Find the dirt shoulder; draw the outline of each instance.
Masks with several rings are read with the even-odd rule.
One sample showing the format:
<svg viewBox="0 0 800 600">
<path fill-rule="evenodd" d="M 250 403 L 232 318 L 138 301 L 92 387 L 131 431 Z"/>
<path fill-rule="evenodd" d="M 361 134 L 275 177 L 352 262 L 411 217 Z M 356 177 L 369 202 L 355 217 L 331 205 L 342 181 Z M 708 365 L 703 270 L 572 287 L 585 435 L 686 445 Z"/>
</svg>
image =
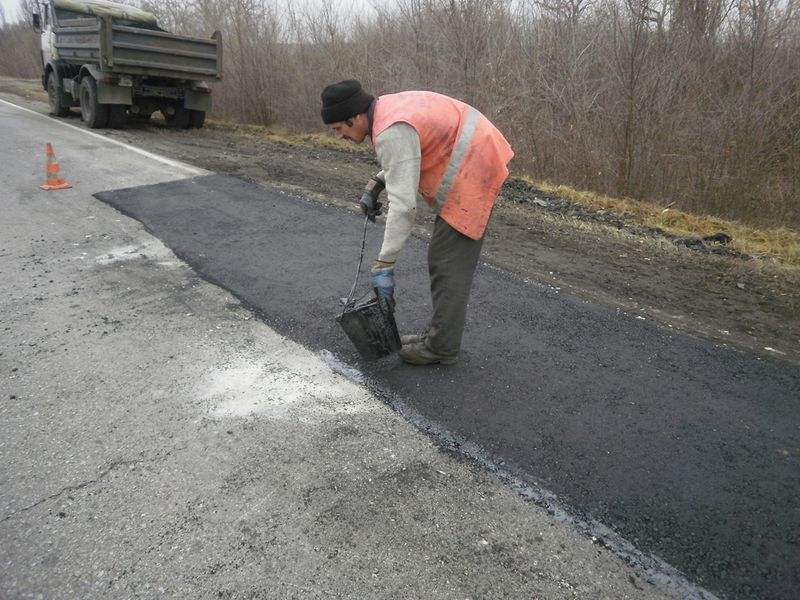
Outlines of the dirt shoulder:
<svg viewBox="0 0 800 600">
<path fill-rule="evenodd" d="M 578 205 L 547 196 L 529 184 L 515 182 L 505 186 L 488 231 L 483 257 L 487 262 L 527 278 L 615 308 L 683 334 L 701 336 L 725 346 L 800 364 L 800 275 L 779 270 L 766 261 L 741 256 L 712 241 L 697 245 L 693 240 L 675 241 L 657 232 L 643 230 L 625 216 L 587 211 Z M 282 142 L 241 131 L 211 126 L 200 130 L 178 131 L 154 123 L 132 123 L 123 131 L 104 130 L 104 135 L 223 174 L 233 175 L 296 193 L 318 202 L 357 210 L 356 202 L 367 179 L 379 168 L 373 154 Z M 45 98 L 29 83 L 0 80 L 0 95 L 46 114 Z M 433 217 L 425 205 L 419 207 L 415 235 L 428 236 Z M 67 121 L 82 126 L 77 110 Z"/>
</svg>

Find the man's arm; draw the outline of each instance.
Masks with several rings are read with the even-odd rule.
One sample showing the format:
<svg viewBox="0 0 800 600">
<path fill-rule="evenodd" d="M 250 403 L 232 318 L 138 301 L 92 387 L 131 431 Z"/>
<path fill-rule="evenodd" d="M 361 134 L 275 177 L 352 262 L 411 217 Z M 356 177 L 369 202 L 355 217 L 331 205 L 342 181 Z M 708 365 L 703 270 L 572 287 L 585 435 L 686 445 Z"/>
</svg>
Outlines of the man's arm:
<svg viewBox="0 0 800 600">
<path fill-rule="evenodd" d="M 419 183 L 421 154 L 419 136 L 413 127 L 404 123 L 396 123 L 384 130 L 376 139 L 376 153 L 383 170 L 382 174 L 385 181 L 389 205 L 383 244 L 377 260 L 384 263 L 393 264 L 411 232 L 414 220 Z"/>
</svg>

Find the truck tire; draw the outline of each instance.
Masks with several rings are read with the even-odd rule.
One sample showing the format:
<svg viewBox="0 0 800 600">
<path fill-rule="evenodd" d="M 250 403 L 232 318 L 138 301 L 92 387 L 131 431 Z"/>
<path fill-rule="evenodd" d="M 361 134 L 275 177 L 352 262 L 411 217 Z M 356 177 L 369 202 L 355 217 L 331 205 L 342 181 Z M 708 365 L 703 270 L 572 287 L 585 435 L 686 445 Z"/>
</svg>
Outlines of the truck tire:
<svg viewBox="0 0 800 600">
<path fill-rule="evenodd" d="M 108 120 L 108 127 L 115 129 L 125 129 L 127 115 L 126 114 L 127 105 L 112 104 L 107 106 L 109 111 Z"/>
<path fill-rule="evenodd" d="M 204 124 L 206 115 L 206 111 L 189 110 L 189 128 L 202 128 Z"/>
<path fill-rule="evenodd" d="M 63 93 L 57 81 L 57 75 L 51 72 L 47 80 L 47 89 L 50 114 L 54 116 L 61 117 L 65 116 L 70 112 L 69 109 L 71 105 L 71 97 Z"/>
<path fill-rule="evenodd" d="M 190 127 L 190 111 L 181 106 L 176 106 L 173 114 L 163 113 L 164 115 L 167 126 L 171 128 L 186 129 Z"/>
<path fill-rule="evenodd" d="M 80 106 L 82 118 L 88 127 L 94 129 L 106 127 L 109 117 L 109 105 L 98 103 L 97 86 L 95 80 L 90 76 L 86 75 L 81 81 L 80 86 Z"/>
</svg>

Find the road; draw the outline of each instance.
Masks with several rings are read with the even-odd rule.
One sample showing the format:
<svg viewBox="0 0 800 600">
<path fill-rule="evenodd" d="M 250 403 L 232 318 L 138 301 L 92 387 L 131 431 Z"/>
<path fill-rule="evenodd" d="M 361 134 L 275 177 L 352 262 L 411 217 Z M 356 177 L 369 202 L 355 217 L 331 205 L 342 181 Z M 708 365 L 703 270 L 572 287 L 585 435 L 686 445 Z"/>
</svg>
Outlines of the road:
<svg viewBox="0 0 800 600">
<path fill-rule="evenodd" d="M 470 309 L 471 318 L 459 363 L 455 367 L 414 368 L 390 359 L 375 365 L 360 364 L 375 391 L 453 448 L 465 448 L 488 467 L 528 483 L 531 492 L 559 512 L 580 516 L 589 532 L 616 548 L 625 544 L 604 530 L 609 527 L 636 546 L 669 562 L 712 590 L 735 597 L 790 597 L 798 587 L 796 532 L 800 531 L 798 450 L 800 377 L 797 367 L 724 349 L 694 338 L 675 336 L 634 317 L 573 298 L 549 287 L 521 280 L 485 266 L 479 271 Z M 232 178 L 210 177 L 101 194 L 103 199 L 142 222 L 207 280 L 220 284 L 258 312 L 271 327 L 317 351 L 328 351 L 355 365 L 359 358 L 336 326 L 337 299 L 348 291 L 360 243 L 360 218 L 334 208 L 329 209 Z M 398 322 L 405 331 L 422 329 L 428 309 L 424 242 L 412 240 L 398 266 Z M 381 232 L 375 229 L 367 253 L 374 255 Z"/>
<path fill-rule="evenodd" d="M 204 173 L 0 103 L 0 211 L 0 272 L 3 276 L 0 419 L 0 599 L 233 598 L 467 598 L 514 597 L 669 598 L 671 590 L 537 508 L 470 460 L 442 450 L 368 390 L 331 370 L 331 363 L 265 325 L 233 295 L 207 281 L 137 223 L 91 196 L 103 190 L 186 179 Z M 46 142 L 52 142 L 62 175 L 73 188 L 56 192 L 42 192 Z"/>
<path fill-rule="evenodd" d="M 666 592 L 686 597 L 793 597 L 797 584 L 799 374 L 796 367 L 727 350 L 694 338 L 675 336 L 628 315 L 582 302 L 546 285 L 520 280 L 485 265 L 479 269 L 461 361 L 455 367 L 411 368 L 391 359 L 363 365 L 333 321 L 352 279 L 361 231 L 357 216 L 232 178 L 200 174 L 190 168 L 168 164 L 0 104 L 4 137 L 2 181 L 13 234 L 2 250 L 3 272 L 22 273 L 2 314 L 10 314 L 14 354 L 0 356 L 13 396 L 2 417 L 3 495 L 0 535 L 0 564 L 14 566 L 7 593 L 24 598 L 44 563 L 51 589 L 60 589 L 65 578 L 83 592 L 104 579 L 139 598 L 156 593 L 155 581 L 174 596 L 210 580 L 233 598 L 253 582 L 255 597 L 323 597 L 643 597 Z M 428 308 L 423 241 L 411 240 L 398 271 L 399 322 L 406 331 L 423 327 Z M 44 140 L 54 141 L 73 189 L 46 195 L 36 190 Z M 106 558 L 67 575 L 58 557 L 98 556 Z M 503 533 L 497 542 L 481 537 L 478 550 L 490 548 L 497 556 L 474 553 L 473 529 Z M 157 560 L 179 568 L 185 588 L 176 587 Z M 138 588 L 133 566 L 146 573 L 151 589 Z M 605 546 L 637 565 L 632 576 Z M 60 544 L 52 539 L 70 518 L 72 528 Z M 443 453 L 397 415 L 429 433 Z M 372 252 L 381 236 L 376 227 L 369 232 Z M 284 593 L 266 591 L 276 578 Z M 142 507 L 155 498 L 155 517 Z M 45 424 L 27 422 L 32 409 Z M 537 544 L 554 543 L 540 558 Z M 108 542 L 93 543 L 98 527 Z M 314 561 L 312 546 L 328 553 Z M 146 231 L 111 207 L 142 222 Z M 298 567 L 298 554 L 311 562 Z"/>
</svg>

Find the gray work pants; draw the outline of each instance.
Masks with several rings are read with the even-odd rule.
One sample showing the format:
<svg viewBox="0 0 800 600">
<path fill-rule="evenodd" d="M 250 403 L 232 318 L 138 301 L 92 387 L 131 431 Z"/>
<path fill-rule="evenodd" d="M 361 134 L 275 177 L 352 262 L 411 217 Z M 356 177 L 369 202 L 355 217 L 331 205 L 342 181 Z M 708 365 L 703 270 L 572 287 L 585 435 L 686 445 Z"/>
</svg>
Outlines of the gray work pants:
<svg viewBox="0 0 800 600">
<path fill-rule="evenodd" d="M 445 357 L 458 357 L 465 322 L 468 302 L 474 274 L 484 239 L 474 240 L 455 230 L 440 217 L 437 216 L 428 251 L 428 260 L 433 312 L 425 341 L 426 345 L 432 352 Z"/>
</svg>

